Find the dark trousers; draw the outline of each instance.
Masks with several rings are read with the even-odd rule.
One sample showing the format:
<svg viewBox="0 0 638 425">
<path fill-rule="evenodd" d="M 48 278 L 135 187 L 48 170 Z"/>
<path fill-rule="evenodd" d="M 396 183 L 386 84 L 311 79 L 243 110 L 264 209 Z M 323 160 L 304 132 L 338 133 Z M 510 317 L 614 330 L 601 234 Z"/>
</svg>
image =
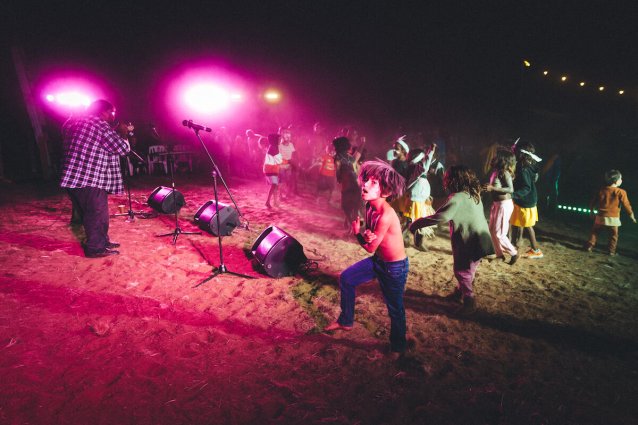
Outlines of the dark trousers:
<svg viewBox="0 0 638 425">
<path fill-rule="evenodd" d="M 72 200 L 73 206 L 79 210 L 86 237 L 84 248 L 85 253 L 91 254 L 104 251 L 109 240 L 108 236 L 109 220 L 107 192 L 102 189 L 88 187 L 84 188 L 68 188 L 67 191 Z"/>
</svg>

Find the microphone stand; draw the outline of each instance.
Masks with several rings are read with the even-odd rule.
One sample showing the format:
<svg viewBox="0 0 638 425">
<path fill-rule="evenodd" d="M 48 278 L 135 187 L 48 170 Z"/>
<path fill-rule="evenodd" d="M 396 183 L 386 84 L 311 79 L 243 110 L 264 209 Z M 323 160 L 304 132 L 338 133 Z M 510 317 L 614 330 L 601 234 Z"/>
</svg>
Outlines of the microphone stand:
<svg viewBox="0 0 638 425">
<path fill-rule="evenodd" d="M 234 276 L 250 279 L 254 279 L 255 277 L 235 272 L 229 271 L 226 267 L 223 260 L 223 250 L 219 212 L 219 206 L 217 184 L 217 178 L 221 181 L 225 188 L 230 198 L 238 212 L 239 216 L 242 216 L 235 201 L 214 160 L 199 134 L 199 128 L 190 127 L 194 132 L 207 155 L 213 167 L 211 174 L 213 179 L 213 186 L 215 202 L 217 213 L 215 214 L 217 223 L 217 231 L 220 261 L 220 265 L 218 267 L 214 268 L 212 274 L 194 286 L 196 288 L 221 274 L 230 274 Z"/>
<path fill-rule="evenodd" d="M 193 235 L 197 234 L 201 234 L 201 232 L 183 232 L 179 226 L 178 220 L 178 216 L 180 208 L 177 206 L 176 199 L 176 195 L 174 173 L 174 157 L 172 152 L 166 156 L 168 156 L 169 166 L 171 178 L 171 183 L 172 190 L 171 194 L 173 203 L 175 210 L 174 217 L 175 215 L 175 228 L 173 232 L 164 234 L 156 235 L 158 237 L 173 236 L 172 243 L 175 246 L 177 239 L 180 234 Z"/>
<path fill-rule="evenodd" d="M 124 167 L 124 181 L 127 194 L 129 210 L 125 213 L 117 213 L 113 216 L 129 216 L 125 221 L 132 222 L 135 220 L 135 216 L 138 215 L 144 219 L 149 218 L 154 215 L 151 213 L 140 211 L 133 211 L 132 206 L 132 201 L 130 187 L 130 181 L 131 175 L 130 170 L 128 166 L 128 158 L 124 158 L 120 163 L 121 168 Z M 146 164 L 146 161 L 132 149 L 130 149 L 130 153 L 138 159 L 141 163 Z"/>
</svg>

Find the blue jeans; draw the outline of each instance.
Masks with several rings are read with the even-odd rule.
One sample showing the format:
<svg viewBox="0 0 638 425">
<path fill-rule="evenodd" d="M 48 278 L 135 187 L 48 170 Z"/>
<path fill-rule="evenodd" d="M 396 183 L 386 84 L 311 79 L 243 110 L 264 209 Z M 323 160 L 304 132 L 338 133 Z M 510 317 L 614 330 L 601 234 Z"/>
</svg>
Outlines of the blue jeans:
<svg viewBox="0 0 638 425">
<path fill-rule="evenodd" d="M 391 321 L 390 342 L 392 351 L 403 353 L 406 349 L 406 322 L 403 296 L 409 268 L 408 259 L 392 262 L 386 262 L 373 255 L 354 264 L 342 272 L 339 279 L 341 294 L 341 313 L 338 319 L 338 323 L 344 326 L 352 326 L 354 319 L 355 291 L 356 287 L 377 277 L 381 288 Z"/>
</svg>

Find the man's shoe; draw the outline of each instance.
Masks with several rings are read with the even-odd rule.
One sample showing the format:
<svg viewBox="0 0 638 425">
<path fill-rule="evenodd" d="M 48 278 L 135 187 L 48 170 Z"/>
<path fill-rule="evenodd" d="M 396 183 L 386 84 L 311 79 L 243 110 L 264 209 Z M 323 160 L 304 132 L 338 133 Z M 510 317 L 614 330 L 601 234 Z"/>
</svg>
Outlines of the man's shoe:
<svg viewBox="0 0 638 425">
<path fill-rule="evenodd" d="M 342 325 L 335 321 L 324 328 L 324 331 L 333 331 L 340 330 L 349 331 L 353 329 L 353 326 L 348 326 Z"/>
<path fill-rule="evenodd" d="M 514 255 L 510 258 L 510 262 L 508 264 L 512 266 L 513 265 L 516 263 L 519 257 L 517 253 L 516 255 Z"/>
<path fill-rule="evenodd" d="M 114 250 L 105 249 L 104 251 L 101 251 L 93 253 L 85 253 L 85 257 L 90 258 L 100 258 L 109 256 L 114 255 L 118 255 L 120 251 Z"/>
<path fill-rule="evenodd" d="M 110 250 L 120 247 L 120 243 L 114 242 L 108 242 L 105 247 Z"/>
</svg>

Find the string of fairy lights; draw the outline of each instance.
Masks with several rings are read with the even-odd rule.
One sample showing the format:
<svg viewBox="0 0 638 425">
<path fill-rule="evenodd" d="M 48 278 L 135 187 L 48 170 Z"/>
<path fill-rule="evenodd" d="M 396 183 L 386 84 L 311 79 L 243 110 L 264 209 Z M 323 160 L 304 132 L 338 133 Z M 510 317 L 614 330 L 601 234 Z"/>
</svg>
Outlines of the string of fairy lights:
<svg viewBox="0 0 638 425">
<path fill-rule="evenodd" d="M 606 93 L 610 93 L 622 97 L 627 95 L 627 89 L 620 87 L 614 87 L 610 85 L 599 83 L 594 83 L 585 79 L 577 78 L 572 75 L 551 70 L 547 67 L 537 65 L 526 59 L 523 60 L 523 65 L 525 69 L 535 73 L 539 73 L 543 78 L 547 78 L 548 80 L 557 81 L 561 84 L 574 87 L 584 90 L 594 90 L 601 94 Z"/>
</svg>

